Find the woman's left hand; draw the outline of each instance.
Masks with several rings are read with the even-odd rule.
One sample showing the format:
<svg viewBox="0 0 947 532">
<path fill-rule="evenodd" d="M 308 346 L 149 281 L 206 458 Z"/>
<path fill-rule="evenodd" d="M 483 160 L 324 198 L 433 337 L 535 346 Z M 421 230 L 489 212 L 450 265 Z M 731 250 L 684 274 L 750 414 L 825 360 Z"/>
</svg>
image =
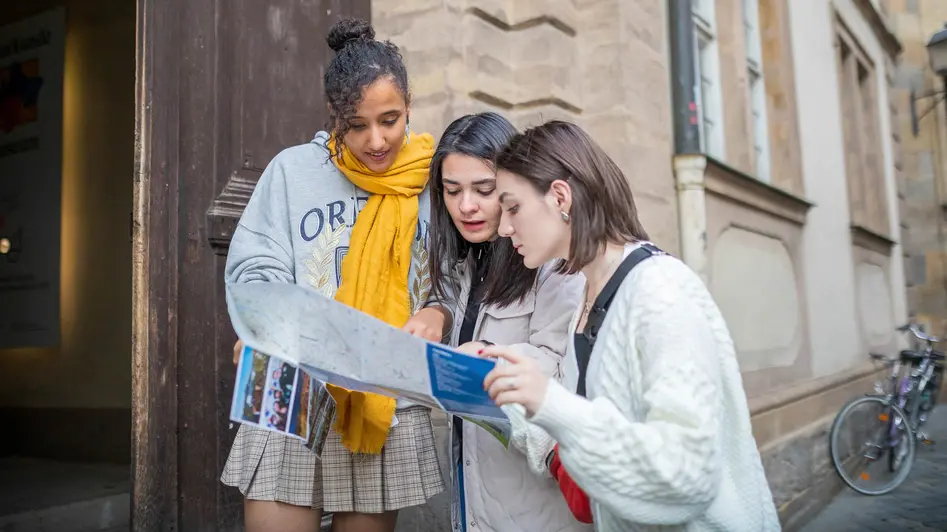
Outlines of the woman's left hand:
<svg viewBox="0 0 947 532">
<path fill-rule="evenodd" d="M 505 347 L 496 346 L 487 348 L 480 356 L 487 357 L 504 358 L 508 364 L 498 364 L 486 377 L 484 381 L 484 388 L 497 405 L 512 404 L 520 404 L 526 409 L 528 417 L 533 416 L 540 408 L 544 401 L 548 385 L 548 377 L 542 373 L 540 366 L 534 359 L 515 352 Z"/>
</svg>

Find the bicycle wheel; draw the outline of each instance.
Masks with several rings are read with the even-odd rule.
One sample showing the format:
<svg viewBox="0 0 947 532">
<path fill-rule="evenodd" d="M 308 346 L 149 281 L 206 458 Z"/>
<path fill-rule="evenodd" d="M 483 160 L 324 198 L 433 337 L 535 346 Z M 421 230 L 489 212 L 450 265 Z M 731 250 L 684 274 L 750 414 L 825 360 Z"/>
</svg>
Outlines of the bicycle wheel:
<svg viewBox="0 0 947 532">
<path fill-rule="evenodd" d="M 904 482 L 911 470 L 916 450 L 916 442 L 906 414 L 901 408 L 878 396 L 864 396 L 850 401 L 840 410 L 831 427 L 829 446 L 833 465 L 842 480 L 856 492 L 866 495 L 881 495 L 891 492 Z M 882 460 L 896 452 L 897 460 Z"/>
</svg>

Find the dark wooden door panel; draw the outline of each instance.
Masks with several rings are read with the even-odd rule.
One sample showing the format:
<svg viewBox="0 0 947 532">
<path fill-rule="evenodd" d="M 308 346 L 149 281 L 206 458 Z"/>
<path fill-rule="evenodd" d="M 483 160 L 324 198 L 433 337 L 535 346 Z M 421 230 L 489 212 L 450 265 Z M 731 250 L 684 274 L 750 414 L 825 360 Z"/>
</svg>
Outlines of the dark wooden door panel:
<svg viewBox="0 0 947 532">
<path fill-rule="evenodd" d="M 234 12 L 232 17 L 241 23 L 231 31 L 232 46 L 227 53 L 232 55 L 236 74 L 232 88 L 236 130 L 240 133 L 237 146 L 246 168 L 261 168 L 284 147 L 300 143 L 310 139 L 315 129 L 324 125 L 326 115 L 323 91 L 323 76 L 326 57 L 326 13 L 330 10 L 321 2 L 239 0 L 228 5 Z M 292 102 L 294 105 L 281 105 L 277 102 Z"/>
<path fill-rule="evenodd" d="M 264 167 L 280 149 L 307 141 L 327 124 L 322 82 L 324 66 L 332 53 L 324 43 L 328 26 L 343 15 L 369 17 L 371 0 L 138 0 L 136 161 L 134 222 L 133 485 L 132 521 L 135 531 L 170 530 L 240 530 L 242 522 L 241 498 L 235 489 L 224 487 L 218 479 L 237 428 L 227 420 L 234 377 L 232 347 L 235 339 L 226 310 L 223 273 L 229 239 Z"/>
<path fill-rule="evenodd" d="M 221 77 L 226 80 L 218 96 L 231 121 L 227 133 L 232 139 L 230 158 L 223 162 L 228 179 L 208 211 L 211 243 L 219 253 L 225 254 L 237 220 L 265 166 L 281 149 L 309 141 L 318 130 L 328 126 L 323 86 L 325 67 L 333 53 L 324 42 L 330 25 L 344 15 L 369 18 L 369 1 L 326 0 L 316 1 L 278 0 L 263 2 L 256 0 L 239 0 L 221 4 L 223 25 L 222 39 Z"/>
</svg>

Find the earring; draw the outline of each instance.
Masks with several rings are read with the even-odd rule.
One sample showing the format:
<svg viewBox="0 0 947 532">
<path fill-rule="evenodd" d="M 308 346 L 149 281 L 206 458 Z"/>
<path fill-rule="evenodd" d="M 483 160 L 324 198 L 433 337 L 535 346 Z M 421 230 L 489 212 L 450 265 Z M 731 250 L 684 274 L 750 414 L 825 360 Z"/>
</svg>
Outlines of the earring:
<svg viewBox="0 0 947 532">
<path fill-rule="evenodd" d="M 406 139 L 405 142 L 406 144 L 410 142 L 410 127 L 407 121 L 406 120 L 405 135 Z"/>
<path fill-rule="evenodd" d="M 560 211 L 561 217 L 564 223 L 569 223 L 570 219 L 570 218 L 569 214 L 564 211 Z"/>
</svg>

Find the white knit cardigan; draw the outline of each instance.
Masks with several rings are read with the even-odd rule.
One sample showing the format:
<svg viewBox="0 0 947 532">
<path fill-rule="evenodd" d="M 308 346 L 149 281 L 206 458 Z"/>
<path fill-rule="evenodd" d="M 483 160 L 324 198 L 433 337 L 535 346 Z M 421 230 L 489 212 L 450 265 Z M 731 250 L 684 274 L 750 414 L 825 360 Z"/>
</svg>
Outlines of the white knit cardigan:
<svg viewBox="0 0 947 532">
<path fill-rule="evenodd" d="M 521 406 L 505 407 L 514 427 L 514 445 L 527 454 L 533 471 L 545 475 L 544 456 L 558 440 L 560 458 L 568 473 L 590 497 L 597 532 L 642 531 L 704 531 L 769 532 L 781 529 L 751 429 L 750 417 L 733 344 L 725 323 L 703 282 L 689 267 L 667 255 L 647 259 L 634 268 L 619 288 L 596 342 L 587 373 L 587 399 L 574 394 L 578 369 L 572 341 L 563 362 L 563 383 L 551 380 L 541 409 L 527 422 Z M 569 330 L 576 330 L 578 309 Z M 626 256 L 637 246 L 627 246 Z"/>
</svg>

